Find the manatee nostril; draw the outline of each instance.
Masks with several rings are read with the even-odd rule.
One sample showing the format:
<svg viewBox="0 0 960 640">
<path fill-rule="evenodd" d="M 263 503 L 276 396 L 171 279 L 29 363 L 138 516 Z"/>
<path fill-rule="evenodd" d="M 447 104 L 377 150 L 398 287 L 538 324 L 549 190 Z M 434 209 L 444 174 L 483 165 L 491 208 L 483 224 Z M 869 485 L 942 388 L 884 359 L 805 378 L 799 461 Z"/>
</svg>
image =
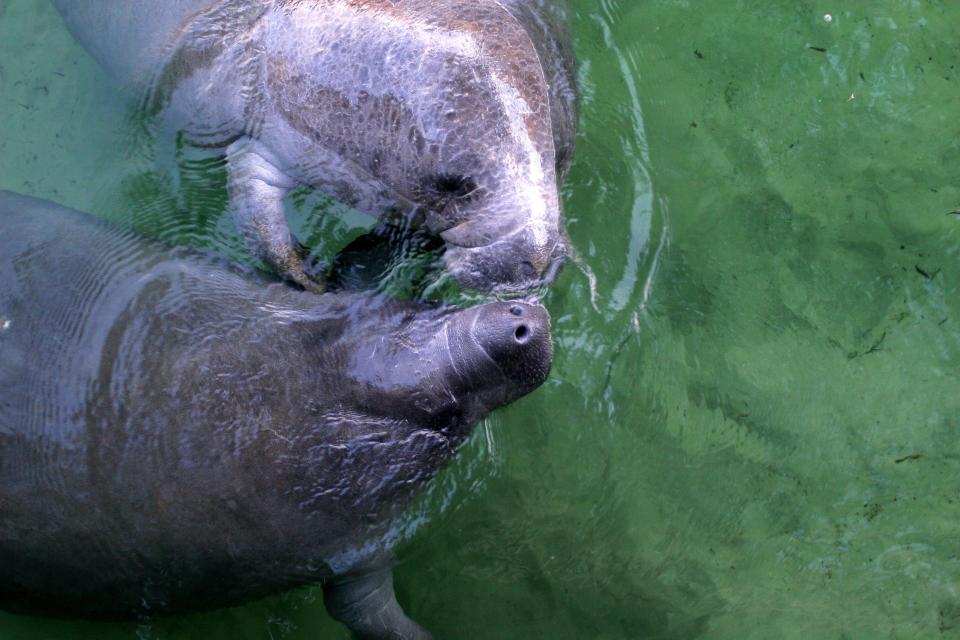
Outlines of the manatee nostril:
<svg viewBox="0 0 960 640">
<path fill-rule="evenodd" d="M 513 305 L 510 309 L 510 313 L 516 316 L 519 316 L 523 314 L 523 308 L 517 305 Z"/>
<path fill-rule="evenodd" d="M 515 339 L 518 344 L 522 344 L 526 343 L 530 335 L 530 331 L 526 324 L 521 324 L 517 326 L 514 333 Z"/>
</svg>

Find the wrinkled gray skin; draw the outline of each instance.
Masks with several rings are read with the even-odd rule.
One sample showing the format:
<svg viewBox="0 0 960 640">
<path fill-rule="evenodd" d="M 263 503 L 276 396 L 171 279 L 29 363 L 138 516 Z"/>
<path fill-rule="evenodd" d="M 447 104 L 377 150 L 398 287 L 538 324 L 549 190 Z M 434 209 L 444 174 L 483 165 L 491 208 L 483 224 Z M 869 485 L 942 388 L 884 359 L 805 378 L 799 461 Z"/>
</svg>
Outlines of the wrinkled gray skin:
<svg viewBox="0 0 960 640">
<path fill-rule="evenodd" d="M 144 109 L 162 113 L 171 128 L 196 145 L 226 149 L 231 207 L 237 224 L 252 250 L 280 273 L 312 290 L 322 289 L 322 281 L 305 266 L 306 251 L 290 236 L 281 200 L 294 185 L 313 185 L 374 216 L 395 211 L 425 224 L 445 241 L 447 270 L 466 287 L 484 290 L 525 290 L 551 281 L 567 251 L 557 186 L 573 155 L 576 102 L 572 54 L 565 30 L 563 0 L 54 0 L 69 29 L 102 65 L 143 96 Z"/>
<path fill-rule="evenodd" d="M 418 489 L 449 460 L 475 423 L 491 411 L 533 390 L 545 380 L 551 364 L 549 320 L 543 307 L 500 301 L 463 310 L 384 300 L 362 294 L 309 294 L 255 271 L 243 271 L 209 255 L 149 242 L 80 213 L 35 199 L 0 192 L 0 477 L 0 606 L 19 612 L 88 617 L 118 617 L 229 606 L 303 583 L 324 581 L 326 608 L 363 638 L 426 638 L 430 635 L 406 617 L 394 598 L 389 557 L 390 526 Z"/>
</svg>

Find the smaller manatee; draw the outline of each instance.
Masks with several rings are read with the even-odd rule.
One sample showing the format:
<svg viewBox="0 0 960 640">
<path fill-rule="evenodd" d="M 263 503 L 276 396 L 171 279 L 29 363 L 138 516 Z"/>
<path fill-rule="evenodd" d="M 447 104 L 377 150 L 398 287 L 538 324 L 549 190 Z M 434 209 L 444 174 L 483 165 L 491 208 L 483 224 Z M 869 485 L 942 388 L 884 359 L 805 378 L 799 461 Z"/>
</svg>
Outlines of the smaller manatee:
<svg viewBox="0 0 960 640">
<path fill-rule="evenodd" d="M 446 270 L 464 287 L 486 291 L 523 291 L 551 283 L 568 253 L 559 188 L 574 153 L 577 106 L 573 51 L 568 38 L 566 0 L 99 0 L 53 0 L 68 29 L 112 77 L 129 91 L 144 111 L 165 124 L 163 138 L 217 151 L 226 157 L 230 206 L 236 225 L 251 251 L 283 276 L 317 292 L 325 286 L 288 227 L 283 199 L 296 186 L 314 187 L 374 217 L 401 217 L 420 223 L 443 241 Z"/>
</svg>

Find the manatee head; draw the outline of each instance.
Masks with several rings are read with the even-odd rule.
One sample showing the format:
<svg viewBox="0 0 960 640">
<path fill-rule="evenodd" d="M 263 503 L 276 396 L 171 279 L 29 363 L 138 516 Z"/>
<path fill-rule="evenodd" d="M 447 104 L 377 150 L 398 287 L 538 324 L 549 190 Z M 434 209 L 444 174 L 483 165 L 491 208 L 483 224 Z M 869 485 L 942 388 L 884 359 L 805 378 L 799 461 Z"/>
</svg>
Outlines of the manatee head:
<svg viewBox="0 0 960 640">
<path fill-rule="evenodd" d="M 391 331 L 372 336 L 355 345 L 345 372 L 354 382 L 349 394 L 354 411 L 363 414 L 388 414 L 392 420 L 400 420 L 414 429 L 427 428 L 442 434 L 450 444 L 458 444 L 476 423 L 493 410 L 515 400 L 539 387 L 547 378 L 553 361 L 548 313 L 542 306 L 520 302 L 493 302 L 464 309 L 439 309 L 401 314 Z"/>
<path fill-rule="evenodd" d="M 423 201 L 429 210 L 425 223 L 446 242 L 445 267 L 456 280 L 471 289 L 499 292 L 523 291 L 551 283 L 568 252 L 558 187 L 566 153 L 558 153 L 547 83 L 536 50 L 524 29 L 500 5 L 490 4 L 474 17 L 483 29 L 457 32 L 461 48 L 436 54 L 439 89 L 433 105 L 424 105 L 422 109 L 442 132 L 430 162 L 434 173 L 426 175 Z"/>
<path fill-rule="evenodd" d="M 446 269 L 460 284 L 475 290 L 495 292 L 513 292 L 524 291 L 548 284 L 553 280 L 563 263 L 567 253 L 567 241 L 561 221 L 562 217 L 554 171 L 542 171 L 543 154 L 533 149 L 512 149 L 526 168 L 499 162 L 476 164 L 474 173 L 444 178 L 445 185 L 450 192 L 445 200 L 427 215 L 427 224 L 445 243 L 444 261 Z"/>
<path fill-rule="evenodd" d="M 365 294 L 326 294 L 332 305 L 293 323 L 277 357 L 297 373 L 289 379 L 297 387 L 277 396 L 267 414 L 276 416 L 292 405 L 289 459 L 298 461 L 294 480 L 309 512 L 323 513 L 321 537 L 335 546 L 382 536 L 419 488 L 453 457 L 474 426 L 492 411 L 538 388 L 546 379 L 553 363 L 548 313 L 542 306 L 517 302 L 494 302 L 463 309 L 392 301 Z"/>
<path fill-rule="evenodd" d="M 454 64 L 444 94 L 448 131 L 433 163 L 433 175 L 426 175 L 423 201 L 427 209 L 426 225 L 446 242 L 445 265 L 449 273 L 464 286 L 481 291 L 506 292 L 524 291 L 551 283 L 567 255 L 567 246 L 559 189 L 558 169 L 563 161 L 557 154 L 543 76 L 533 59 L 522 70 L 498 68 L 461 60 Z"/>
</svg>

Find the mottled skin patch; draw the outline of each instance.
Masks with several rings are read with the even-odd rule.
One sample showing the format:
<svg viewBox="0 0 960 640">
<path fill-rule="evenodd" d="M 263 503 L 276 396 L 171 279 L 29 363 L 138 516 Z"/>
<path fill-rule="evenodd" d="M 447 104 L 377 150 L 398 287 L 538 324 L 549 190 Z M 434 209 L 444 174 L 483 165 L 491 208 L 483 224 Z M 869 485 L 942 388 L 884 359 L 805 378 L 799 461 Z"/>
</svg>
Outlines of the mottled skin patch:
<svg viewBox="0 0 960 640">
<path fill-rule="evenodd" d="M 294 184 L 313 185 L 372 215 L 399 211 L 422 221 L 447 244 L 445 259 L 450 272 L 466 286 L 486 290 L 523 290 L 551 280 L 566 251 L 558 186 L 572 155 L 576 112 L 572 56 L 564 29 L 563 5 L 537 0 L 174 0 L 159 4 L 138 0 L 117 0 L 108 7 L 79 0 L 54 0 L 71 29 L 90 51 L 126 84 L 140 85 L 144 107 L 160 114 L 193 144 L 227 149 L 231 210 L 251 249 L 277 271 L 310 289 L 323 288 L 307 274 L 283 215 L 282 198 Z M 451 194 L 443 185 L 473 184 L 469 193 Z M 128 20 L 126 38 L 118 20 Z M 142 23 L 153 20 L 158 34 Z"/>
</svg>

